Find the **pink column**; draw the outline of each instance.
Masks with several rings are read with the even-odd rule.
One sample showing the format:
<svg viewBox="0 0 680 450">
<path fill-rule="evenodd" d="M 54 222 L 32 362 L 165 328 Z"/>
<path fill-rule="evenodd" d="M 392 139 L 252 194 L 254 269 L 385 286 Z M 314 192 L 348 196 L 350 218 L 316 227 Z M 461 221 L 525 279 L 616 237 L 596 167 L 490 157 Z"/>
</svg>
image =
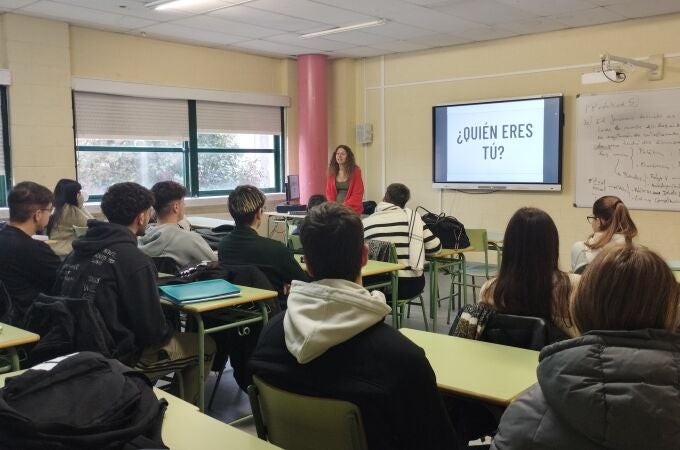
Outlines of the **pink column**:
<svg viewBox="0 0 680 450">
<path fill-rule="evenodd" d="M 326 55 L 311 54 L 298 56 L 298 91 L 299 113 L 299 166 L 300 188 L 300 202 L 305 203 L 311 194 L 324 194 L 328 160 L 327 100 L 327 59 Z"/>
</svg>

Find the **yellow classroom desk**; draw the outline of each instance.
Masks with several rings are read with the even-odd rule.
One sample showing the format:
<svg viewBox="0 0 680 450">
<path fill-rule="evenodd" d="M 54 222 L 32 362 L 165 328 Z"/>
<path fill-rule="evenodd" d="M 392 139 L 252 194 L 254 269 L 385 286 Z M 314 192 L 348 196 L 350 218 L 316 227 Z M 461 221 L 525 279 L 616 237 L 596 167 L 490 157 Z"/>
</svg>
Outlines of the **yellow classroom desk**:
<svg viewBox="0 0 680 450">
<path fill-rule="evenodd" d="M 266 323 L 268 319 L 267 307 L 264 300 L 277 298 L 278 292 L 243 286 L 238 286 L 241 290 L 241 295 L 237 297 L 189 304 L 180 306 L 166 300 L 161 299 L 162 304 L 179 310 L 194 317 L 198 328 L 197 332 L 199 348 L 198 355 L 204 355 L 205 339 L 204 335 L 260 322 Z M 202 317 L 203 313 L 219 310 L 224 313 L 224 318 L 229 322 L 222 325 L 206 329 Z M 199 366 L 198 375 L 199 391 L 198 404 L 200 411 L 205 411 L 205 387 L 204 383 L 205 363 L 204 358 L 198 358 Z M 235 306 L 256 301 L 259 307 L 259 312 L 233 308 Z"/>
<path fill-rule="evenodd" d="M 437 385 L 441 391 L 467 397 L 502 406 L 507 406 L 527 389 L 537 382 L 536 372 L 539 352 L 473 340 L 404 328 L 399 330 L 414 343 L 423 348 L 437 378 Z"/>
<path fill-rule="evenodd" d="M 406 265 L 401 264 L 384 262 L 372 260 L 368 260 L 367 264 L 362 268 L 361 273 L 362 277 L 366 277 L 375 275 L 390 274 L 390 281 L 392 296 L 391 300 L 392 310 L 392 325 L 396 328 L 398 323 L 397 316 L 398 286 L 398 270 L 406 269 Z M 306 271 L 306 266 L 301 260 L 303 255 L 293 255 L 302 268 Z M 376 284 L 364 286 L 368 289 L 373 289 L 387 285 L 387 283 L 379 283 L 381 284 Z"/>
<path fill-rule="evenodd" d="M 443 249 L 439 252 L 433 255 L 426 255 L 426 259 L 430 265 L 429 269 L 430 285 L 430 314 L 432 322 L 432 333 L 436 333 L 437 313 L 437 309 L 439 297 L 438 278 L 438 273 L 440 269 L 449 269 L 452 277 L 459 276 L 464 284 L 466 278 L 465 267 L 465 252 L 474 251 L 474 247 L 468 247 L 463 249 Z M 467 290 L 461 287 L 460 293 L 464 305 L 467 301 Z"/>
<path fill-rule="evenodd" d="M 17 350 L 18 346 L 24 345 L 36 342 L 40 339 L 39 335 L 13 326 L 2 323 L 0 323 L 2 330 L 0 333 L 0 350 L 6 350 L 10 356 L 11 366 L 10 371 L 15 371 L 19 370 L 19 360 Z"/>
<path fill-rule="evenodd" d="M 187 216 L 186 219 L 190 224 L 192 229 L 202 228 L 206 228 L 210 229 L 215 228 L 222 225 L 230 225 L 234 226 L 235 224 L 234 220 L 212 218 L 208 217 L 196 216 Z"/>
<path fill-rule="evenodd" d="M 200 413 L 197 407 L 159 389 L 153 388 L 157 398 L 164 398 L 169 402 L 164 418 L 161 433 L 163 441 L 171 450 L 193 450 L 197 449 L 206 450 L 269 450 L 279 448 L 273 445 L 236 428 Z M 0 387 L 4 386 L 6 377 L 20 375 L 23 371 L 0 375 Z"/>
</svg>

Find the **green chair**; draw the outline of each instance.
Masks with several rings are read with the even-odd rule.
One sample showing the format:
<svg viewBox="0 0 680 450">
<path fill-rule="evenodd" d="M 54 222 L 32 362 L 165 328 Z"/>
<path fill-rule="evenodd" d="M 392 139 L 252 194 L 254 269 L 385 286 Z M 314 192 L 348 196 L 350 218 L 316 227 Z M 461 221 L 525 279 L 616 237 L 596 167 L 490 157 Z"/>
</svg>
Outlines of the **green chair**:
<svg viewBox="0 0 680 450">
<path fill-rule="evenodd" d="M 473 300 L 477 302 L 476 293 L 476 289 L 482 287 L 483 283 L 497 275 L 498 269 L 498 264 L 489 264 L 489 245 L 486 229 L 465 229 L 470 242 L 470 246 L 474 248 L 474 251 L 466 253 L 466 257 L 465 269 L 466 279 L 463 280 L 452 278 L 452 284 L 451 289 L 454 290 L 454 285 L 462 289 L 472 288 Z M 483 254 L 483 262 L 470 261 L 466 258 L 475 253 L 479 253 Z M 447 324 L 450 323 L 450 318 L 453 307 L 452 301 L 447 314 Z M 476 278 L 483 278 L 478 283 Z M 471 277 L 469 283 L 467 277 Z"/>
<path fill-rule="evenodd" d="M 299 235 L 292 235 L 292 234 L 288 236 L 287 245 L 288 248 L 293 251 L 293 253 L 299 254 L 303 254 L 303 249 Z"/>
<path fill-rule="evenodd" d="M 372 239 L 365 240 L 369 247 L 369 259 L 393 263 L 398 263 L 396 248 L 394 243 Z M 398 317 L 397 328 L 401 328 L 408 308 L 408 315 L 410 318 L 410 305 L 420 306 L 423 314 L 425 331 L 429 331 L 429 327 L 427 318 L 428 316 L 423 298 L 422 293 L 409 299 L 397 299 Z M 372 284 L 365 287 L 378 287 Z M 391 283 L 386 283 L 385 287 L 389 287 Z M 416 302 L 417 298 L 420 301 Z"/>
<path fill-rule="evenodd" d="M 248 393 L 258 436 L 282 448 L 292 450 L 346 450 L 350 449 L 363 450 L 367 447 L 360 411 L 356 405 L 346 401 L 308 396 L 293 393 L 271 386 L 255 375 L 253 379 L 254 384 L 248 387 Z"/>
</svg>

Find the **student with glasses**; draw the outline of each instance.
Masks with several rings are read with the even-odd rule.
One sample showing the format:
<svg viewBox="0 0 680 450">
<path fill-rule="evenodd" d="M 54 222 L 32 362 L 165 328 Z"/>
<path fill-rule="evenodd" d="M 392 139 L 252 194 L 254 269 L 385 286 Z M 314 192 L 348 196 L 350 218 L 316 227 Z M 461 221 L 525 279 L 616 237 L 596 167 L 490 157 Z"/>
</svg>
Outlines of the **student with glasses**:
<svg viewBox="0 0 680 450">
<path fill-rule="evenodd" d="M 17 184 L 10 192 L 8 197 L 9 211 L 9 223 L 0 230 L 0 280 L 4 285 L 13 305 L 1 305 L 0 310 L 4 314 L 0 319 L 13 325 L 21 326 L 26 312 L 35 298 L 41 293 L 50 294 L 60 262 L 59 258 L 48 245 L 31 237 L 45 230 L 53 210 L 53 194 L 48 188 L 33 182 L 26 181 Z"/>
<path fill-rule="evenodd" d="M 610 244 L 621 245 L 626 244 L 630 245 L 638 233 L 637 229 L 625 204 L 617 196 L 604 196 L 595 201 L 592 208 L 592 214 L 586 217 L 587 221 L 591 224 L 593 233 L 584 241 L 577 242 L 572 246 L 571 254 L 572 271 L 579 273 L 601 252 L 603 248 Z"/>
</svg>

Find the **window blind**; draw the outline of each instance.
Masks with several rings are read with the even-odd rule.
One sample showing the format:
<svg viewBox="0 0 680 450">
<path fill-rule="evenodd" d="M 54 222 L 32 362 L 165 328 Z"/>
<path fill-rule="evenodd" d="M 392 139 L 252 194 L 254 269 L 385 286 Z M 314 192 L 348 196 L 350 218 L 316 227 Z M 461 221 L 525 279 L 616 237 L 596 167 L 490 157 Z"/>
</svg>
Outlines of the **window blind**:
<svg viewBox="0 0 680 450">
<path fill-rule="evenodd" d="M 272 134 L 281 135 L 281 113 L 279 107 L 223 103 L 201 101 L 197 101 L 197 127 L 199 133 Z"/>
<path fill-rule="evenodd" d="M 0 176 L 5 176 L 6 174 L 5 160 L 4 147 L 4 137 L 3 120 L 0 120 Z"/>
<path fill-rule="evenodd" d="M 114 138 L 142 139 L 151 140 L 188 140 L 189 133 L 188 126 L 188 109 L 186 100 L 155 99 L 80 92 L 75 92 L 74 97 L 77 138 L 93 139 Z"/>
</svg>

